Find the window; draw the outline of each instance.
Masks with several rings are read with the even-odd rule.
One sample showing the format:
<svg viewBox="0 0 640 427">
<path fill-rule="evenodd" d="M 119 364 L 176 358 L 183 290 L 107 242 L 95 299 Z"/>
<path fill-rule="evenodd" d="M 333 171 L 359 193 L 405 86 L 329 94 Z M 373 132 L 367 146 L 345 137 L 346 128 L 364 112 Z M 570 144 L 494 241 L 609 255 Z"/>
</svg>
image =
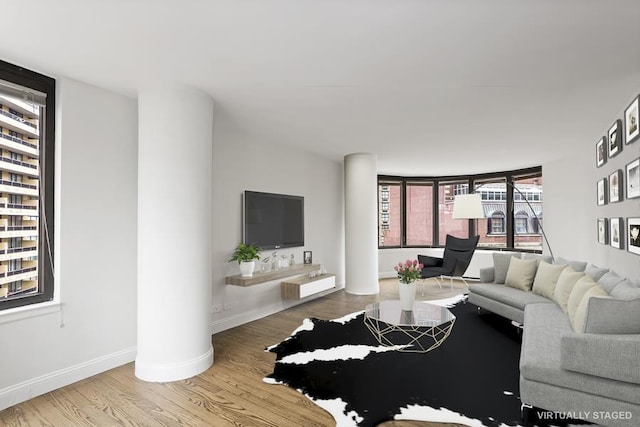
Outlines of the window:
<svg viewBox="0 0 640 427">
<path fill-rule="evenodd" d="M 542 248 L 542 172 L 540 167 L 522 170 L 460 177 L 413 177 L 409 178 L 385 176 L 378 177 L 379 191 L 379 248 L 444 246 L 447 234 L 465 238 L 471 235 L 480 235 L 479 248 L 514 249 L 540 252 Z M 468 193 L 470 186 L 480 194 L 485 218 L 476 220 L 461 220 L 452 218 L 454 200 L 457 195 Z"/>
<path fill-rule="evenodd" d="M 0 177 L 5 185 L 5 190 L 0 196 L 0 222 L 13 231 L 20 230 L 21 237 L 0 237 L 0 310 L 47 301 L 53 298 L 53 225 L 54 133 L 55 80 L 28 70 L 0 61 L 0 124 L 2 129 L 0 137 Z"/>
</svg>

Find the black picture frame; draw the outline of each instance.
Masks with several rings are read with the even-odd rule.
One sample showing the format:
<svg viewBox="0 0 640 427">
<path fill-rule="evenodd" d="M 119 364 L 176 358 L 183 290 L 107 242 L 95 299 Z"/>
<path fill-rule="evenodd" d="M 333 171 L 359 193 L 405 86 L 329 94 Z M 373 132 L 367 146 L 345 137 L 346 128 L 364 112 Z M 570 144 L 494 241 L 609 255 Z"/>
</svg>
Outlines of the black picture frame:
<svg viewBox="0 0 640 427">
<path fill-rule="evenodd" d="M 605 245 L 609 243 L 608 239 L 609 233 L 609 228 L 607 218 L 598 218 L 597 221 L 597 238 L 599 243 L 601 244 L 605 244 Z"/>
<path fill-rule="evenodd" d="M 640 95 L 635 97 L 635 98 L 625 110 L 624 112 L 625 132 L 624 134 L 625 138 L 625 144 L 629 144 L 637 140 L 640 136 Z"/>
<path fill-rule="evenodd" d="M 603 178 L 597 182 L 597 204 L 598 206 L 602 206 L 607 204 L 607 197 L 608 193 L 607 178 Z"/>
<path fill-rule="evenodd" d="M 625 166 L 626 199 L 632 199 L 640 197 L 640 158 L 636 158 Z"/>
<path fill-rule="evenodd" d="M 625 232 L 624 228 L 625 223 L 623 218 L 614 217 L 609 219 L 609 237 L 610 245 L 615 248 L 620 249 L 624 249 L 624 240 Z"/>
<path fill-rule="evenodd" d="M 606 145 L 607 140 L 605 136 L 602 136 L 596 144 L 596 166 L 599 167 L 603 166 L 607 161 L 607 143 Z"/>
<path fill-rule="evenodd" d="M 312 264 L 312 251 L 304 251 L 303 254 L 303 262 L 305 265 L 309 265 Z"/>
<path fill-rule="evenodd" d="M 618 202 L 623 201 L 624 197 L 623 176 L 624 176 L 622 170 L 618 169 L 608 176 L 608 203 L 614 203 Z"/>
<path fill-rule="evenodd" d="M 622 150 L 623 145 L 622 142 L 622 121 L 619 119 L 614 122 L 614 123 L 609 129 L 607 134 L 608 146 L 608 157 L 611 158 L 619 154 Z"/>
<path fill-rule="evenodd" d="M 627 219 L 626 234 L 628 243 L 627 248 L 628 251 L 635 254 L 640 255 L 640 217 L 632 217 Z"/>
</svg>

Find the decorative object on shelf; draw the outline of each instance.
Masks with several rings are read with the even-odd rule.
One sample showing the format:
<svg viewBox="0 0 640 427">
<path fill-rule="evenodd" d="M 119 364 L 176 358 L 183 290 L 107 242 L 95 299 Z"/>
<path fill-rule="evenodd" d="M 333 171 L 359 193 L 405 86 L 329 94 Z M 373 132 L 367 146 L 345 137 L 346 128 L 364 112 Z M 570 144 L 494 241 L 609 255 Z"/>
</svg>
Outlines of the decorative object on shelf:
<svg viewBox="0 0 640 427">
<path fill-rule="evenodd" d="M 640 255 L 640 218 L 636 217 L 637 218 L 627 218 L 627 228 L 628 250 L 629 252 Z"/>
<path fill-rule="evenodd" d="M 415 259 L 413 260 L 407 259 L 404 263 L 400 262 L 393 268 L 397 272 L 397 276 L 399 280 L 398 287 L 399 297 L 402 310 L 411 311 L 413 308 L 415 300 L 416 286 L 416 280 L 421 279 L 421 272 L 424 266 Z"/>
<path fill-rule="evenodd" d="M 278 253 L 279 252 L 275 251 L 271 254 L 271 271 L 274 271 L 278 269 Z"/>
<path fill-rule="evenodd" d="M 608 244 L 608 230 L 607 219 L 605 218 L 598 218 L 597 221 L 598 238 L 598 242 L 601 244 Z"/>
<path fill-rule="evenodd" d="M 611 158 L 619 154 L 622 150 L 622 127 L 621 120 L 617 119 L 614 123 L 610 128 L 608 132 L 608 157 Z"/>
<path fill-rule="evenodd" d="M 597 205 L 601 206 L 606 204 L 607 202 L 607 178 L 603 178 L 597 182 Z"/>
<path fill-rule="evenodd" d="M 606 163 L 607 161 L 606 137 L 602 136 L 596 145 L 596 167 L 600 167 Z"/>
<path fill-rule="evenodd" d="M 245 277 L 252 277 L 255 267 L 254 260 L 260 259 L 260 247 L 253 243 L 248 245 L 244 243 L 240 242 L 236 248 L 233 255 L 229 261 L 229 262 L 236 261 L 239 263 L 242 276 Z"/>
<path fill-rule="evenodd" d="M 609 228 L 610 244 L 611 246 L 619 249 L 624 248 L 624 237 L 623 233 L 624 223 L 624 218 L 609 218 Z"/>
<path fill-rule="evenodd" d="M 290 267 L 295 265 L 295 258 L 293 253 L 290 255 L 289 264 Z"/>
<path fill-rule="evenodd" d="M 304 251 L 303 259 L 304 264 L 312 264 L 312 251 Z"/>
<path fill-rule="evenodd" d="M 286 268 L 289 266 L 289 262 L 287 256 L 285 255 L 281 255 L 280 257 L 279 264 L 279 268 Z"/>
<path fill-rule="evenodd" d="M 636 97 L 631 103 L 625 110 L 624 114 L 625 122 L 625 143 L 629 144 L 636 140 L 640 135 L 640 96 L 636 96 Z"/>
<path fill-rule="evenodd" d="M 640 197 L 640 158 L 638 158 L 626 165 L 626 198 L 629 199 Z"/>
<path fill-rule="evenodd" d="M 618 170 L 609 175 L 608 179 L 609 189 L 609 195 L 608 199 L 609 203 L 618 202 L 623 200 L 623 174 L 622 170 Z"/>
<path fill-rule="evenodd" d="M 261 271 L 265 274 L 268 270 L 269 272 L 269 267 L 270 257 L 266 257 L 262 259 Z"/>
</svg>

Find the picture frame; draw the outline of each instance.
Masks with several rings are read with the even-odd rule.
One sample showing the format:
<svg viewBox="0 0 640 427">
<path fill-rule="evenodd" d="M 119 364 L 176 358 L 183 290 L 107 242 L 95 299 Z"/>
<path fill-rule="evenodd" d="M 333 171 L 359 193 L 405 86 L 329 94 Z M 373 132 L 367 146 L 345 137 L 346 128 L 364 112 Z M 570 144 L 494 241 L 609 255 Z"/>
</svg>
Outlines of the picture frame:
<svg viewBox="0 0 640 427">
<path fill-rule="evenodd" d="M 597 234 L 598 242 L 601 244 L 608 244 L 609 227 L 608 226 L 607 219 L 605 218 L 598 218 L 597 221 Z"/>
<path fill-rule="evenodd" d="M 624 249 L 624 218 L 609 218 L 609 235 L 610 245 L 615 248 Z"/>
<path fill-rule="evenodd" d="M 617 119 L 614 123 L 609 129 L 607 134 L 608 142 L 608 157 L 611 158 L 619 154 L 622 150 L 622 123 L 620 119 Z"/>
<path fill-rule="evenodd" d="M 640 137 L 640 95 L 638 95 L 624 111 L 625 133 L 625 143 L 628 144 L 632 143 Z"/>
<path fill-rule="evenodd" d="M 627 246 L 629 252 L 640 255 L 640 217 L 633 217 L 631 218 L 627 218 L 627 222 L 626 233 L 628 245 Z"/>
<path fill-rule="evenodd" d="M 607 140 L 604 135 L 596 144 L 596 167 L 600 167 L 607 162 L 607 146 L 606 142 Z"/>
<path fill-rule="evenodd" d="M 603 178 L 597 182 L 597 205 L 601 206 L 607 204 L 607 195 L 608 191 L 607 186 L 607 178 Z"/>
<path fill-rule="evenodd" d="M 304 251 L 303 254 L 303 262 L 305 265 L 309 265 L 312 264 L 312 251 Z"/>
<path fill-rule="evenodd" d="M 624 197 L 623 176 L 622 170 L 617 170 L 608 176 L 608 186 L 609 190 L 608 199 L 608 203 L 613 203 L 622 201 Z"/>
<path fill-rule="evenodd" d="M 640 158 L 638 158 L 627 164 L 625 168 L 626 196 L 627 199 L 631 199 L 640 197 Z"/>
</svg>

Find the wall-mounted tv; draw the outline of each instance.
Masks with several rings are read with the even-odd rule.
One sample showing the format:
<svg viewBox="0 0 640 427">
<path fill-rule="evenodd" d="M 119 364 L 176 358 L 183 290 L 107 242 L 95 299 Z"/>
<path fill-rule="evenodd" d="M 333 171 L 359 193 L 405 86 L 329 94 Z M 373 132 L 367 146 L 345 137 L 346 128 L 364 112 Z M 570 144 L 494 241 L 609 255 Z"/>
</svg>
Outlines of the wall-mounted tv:
<svg viewBox="0 0 640 427">
<path fill-rule="evenodd" d="M 243 199 L 243 241 L 247 244 L 255 243 L 263 249 L 268 249 L 304 246 L 304 197 L 251 191 L 245 191 Z"/>
</svg>

